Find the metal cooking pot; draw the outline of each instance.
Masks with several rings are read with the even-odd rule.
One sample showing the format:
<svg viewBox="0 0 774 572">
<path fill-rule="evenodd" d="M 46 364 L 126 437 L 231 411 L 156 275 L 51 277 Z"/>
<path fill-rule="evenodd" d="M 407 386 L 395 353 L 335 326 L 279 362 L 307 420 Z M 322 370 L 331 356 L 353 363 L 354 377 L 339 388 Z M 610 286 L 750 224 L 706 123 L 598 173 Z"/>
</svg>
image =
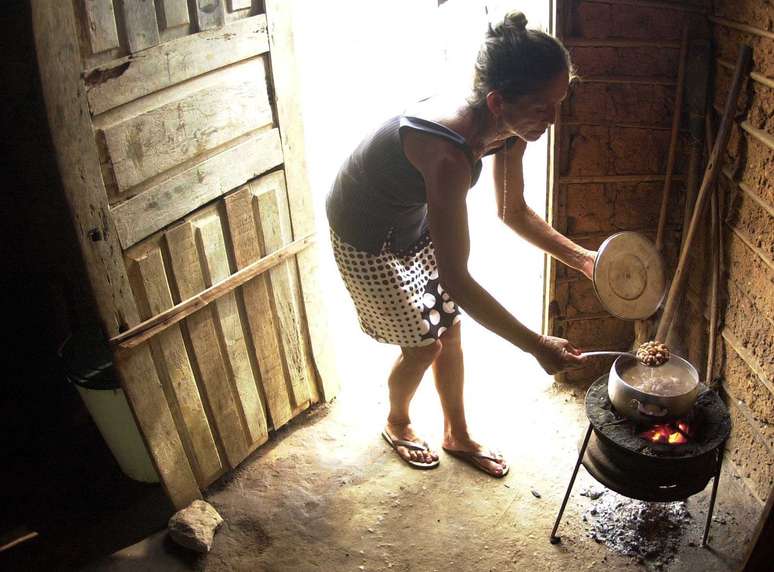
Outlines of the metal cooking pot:
<svg viewBox="0 0 774 572">
<path fill-rule="evenodd" d="M 615 360 L 611 368 L 608 381 L 608 392 L 611 402 L 618 413 L 638 423 L 651 424 L 670 421 L 685 415 L 690 411 L 699 394 L 699 376 L 697 370 L 686 360 L 673 354 L 666 364 L 655 368 L 651 368 L 642 364 L 631 355 L 621 355 Z M 689 389 L 677 395 L 664 395 L 648 392 L 634 387 L 623 378 L 633 379 L 629 375 L 636 375 L 642 372 L 659 376 L 660 370 L 679 377 Z M 661 370 L 669 365 L 668 370 Z"/>
</svg>

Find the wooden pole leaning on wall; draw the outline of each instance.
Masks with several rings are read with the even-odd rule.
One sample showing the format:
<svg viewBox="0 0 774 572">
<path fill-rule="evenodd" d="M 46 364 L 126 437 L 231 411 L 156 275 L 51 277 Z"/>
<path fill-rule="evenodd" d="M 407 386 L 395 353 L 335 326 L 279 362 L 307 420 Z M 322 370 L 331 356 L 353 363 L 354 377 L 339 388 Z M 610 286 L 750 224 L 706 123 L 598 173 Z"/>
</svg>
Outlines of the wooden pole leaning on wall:
<svg viewBox="0 0 774 572">
<path fill-rule="evenodd" d="M 715 182 L 721 166 L 721 156 L 724 151 L 729 139 L 733 122 L 737 99 L 745 76 L 751 60 L 752 50 L 748 45 L 741 45 L 734 72 L 731 88 L 728 96 L 713 150 L 709 158 L 702 183 L 680 255 L 676 271 L 671 284 L 662 316 L 657 329 L 656 339 L 666 341 L 674 315 L 682 297 L 682 291 L 686 276 L 688 255 L 699 227 L 699 223 L 708 193 Z"/>
<path fill-rule="evenodd" d="M 663 249 L 663 245 L 667 215 L 667 207 L 672 183 L 677 144 L 679 137 L 683 99 L 686 63 L 688 50 L 688 27 L 684 25 L 680 46 L 679 63 L 676 86 L 675 106 L 671 128 L 671 132 L 666 171 L 663 184 L 656 238 L 656 248 L 660 253 Z M 653 328 L 653 322 L 651 318 L 643 320 L 636 320 L 634 324 L 634 348 L 651 339 L 651 332 Z"/>
<path fill-rule="evenodd" d="M 710 239 L 711 267 L 710 304 L 709 313 L 707 361 L 705 372 L 705 384 L 710 388 L 713 384 L 713 380 L 718 314 L 718 294 L 721 268 L 720 267 L 720 257 L 723 246 L 721 230 L 721 223 L 722 217 L 718 200 L 719 190 L 714 184 L 711 194 L 710 210 L 711 226 Z M 708 149 L 712 149 L 714 145 L 714 135 L 711 117 L 711 109 L 708 109 L 705 118 L 705 132 Z"/>
<path fill-rule="evenodd" d="M 688 49 L 688 29 L 686 25 L 683 29 L 680 50 L 680 54 L 674 113 L 671 130 L 670 144 L 668 154 L 666 173 L 662 194 L 656 240 L 656 248 L 660 253 L 663 249 L 664 232 L 667 216 L 668 206 L 675 160 L 682 110 L 686 62 Z"/>
</svg>

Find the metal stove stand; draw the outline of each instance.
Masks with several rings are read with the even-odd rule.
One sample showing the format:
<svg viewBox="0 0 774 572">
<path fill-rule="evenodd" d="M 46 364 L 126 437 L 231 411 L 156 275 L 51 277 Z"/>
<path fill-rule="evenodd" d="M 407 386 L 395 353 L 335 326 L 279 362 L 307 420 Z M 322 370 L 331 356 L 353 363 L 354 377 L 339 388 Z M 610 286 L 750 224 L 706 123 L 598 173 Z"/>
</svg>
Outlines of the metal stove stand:
<svg viewBox="0 0 774 572">
<path fill-rule="evenodd" d="M 594 430 L 594 425 L 590 422 L 582 443 L 574 469 L 550 536 L 550 542 L 557 545 L 562 539 L 556 534 L 564 511 L 571 493 L 579 468 L 583 464 L 592 475 L 599 480 L 594 473 L 593 461 L 586 455 L 588 446 Z M 716 450 L 716 455 L 714 477 L 708 512 L 701 545 L 706 547 L 717 491 L 723 459 L 725 441 Z M 639 495 L 617 491 L 626 496 L 640 500 L 653 501 L 654 499 L 644 495 L 646 498 L 641 498 L 643 495 Z M 663 499 L 666 501 L 671 499 Z"/>
</svg>

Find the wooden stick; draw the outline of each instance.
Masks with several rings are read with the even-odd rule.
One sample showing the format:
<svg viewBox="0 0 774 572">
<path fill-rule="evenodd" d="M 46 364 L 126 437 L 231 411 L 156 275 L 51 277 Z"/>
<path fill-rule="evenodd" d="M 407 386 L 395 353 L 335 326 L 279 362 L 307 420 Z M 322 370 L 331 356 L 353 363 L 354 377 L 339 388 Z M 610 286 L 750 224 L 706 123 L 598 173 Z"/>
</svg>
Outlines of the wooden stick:
<svg viewBox="0 0 774 572">
<path fill-rule="evenodd" d="M 774 32 L 771 32 L 742 23 L 715 16 L 709 16 L 708 19 L 712 22 L 719 25 L 762 37 L 770 39 L 774 39 Z"/>
<path fill-rule="evenodd" d="M 4 541 L 2 545 L 0 545 L 0 552 L 5 551 L 15 546 L 38 537 L 39 533 L 35 531 L 27 532 L 23 532 L 18 532 L 19 536 L 12 534 L 12 540 L 8 540 Z M 17 536 L 14 539 L 13 536 Z"/>
<path fill-rule="evenodd" d="M 678 73 L 675 104 L 665 179 L 662 193 L 656 242 L 655 246 L 660 253 L 663 249 L 664 235 L 673 171 L 679 134 L 680 121 L 682 114 L 682 108 L 686 62 L 688 49 L 688 27 L 684 26 L 682 35 Z"/>
<path fill-rule="evenodd" d="M 591 183 L 631 183 L 654 182 L 661 182 L 665 180 L 665 175 L 656 174 L 654 175 L 601 175 L 579 176 L 566 176 L 558 178 L 558 184 L 564 184 Z M 673 177 L 673 181 L 683 180 L 684 178 L 681 174 Z"/>
<path fill-rule="evenodd" d="M 660 77 L 638 77 L 616 76 L 583 76 L 579 81 L 582 83 L 603 83 L 607 84 L 644 85 L 662 85 L 669 86 L 676 85 L 676 81 Z"/>
<path fill-rule="evenodd" d="M 310 234 L 293 242 L 269 255 L 262 258 L 192 297 L 185 300 L 163 312 L 110 339 L 109 343 L 120 350 L 132 349 L 224 295 L 301 251 L 311 245 L 315 240 L 314 235 Z"/>
<path fill-rule="evenodd" d="M 681 251 L 677 267 L 667 298 L 666 304 L 656 334 L 656 339 L 665 340 L 670 328 L 676 309 L 679 304 L 680 294 L 685 280 L 688 255 L 699 226 L 699 223 L 707 195 L 715 181 L 721 165 L 721 154 L 725 149 L 729 139 L 738 96 L 741 89 L 742 81 L 751 60 L 751 48 L 746 45 L 741 45 L 735 69 L 731 87 L 713 150 L 710 156 L 683 247 Z"/>
<path fill-rule="evenodd" d="M 718 295 L 720 268 L 720 255 L 723 245 L 720 235 L 721 229 L 718 199 L 719 188 L 714 184 L 711 194 L 710 208 L 711 226 L 710 238 L 711 244 L 711 285 L 707 361 L 705 376 L 705 385 L 712 387 L 716 342 L 718 307 Z M 708 143 L 714 147 L 714 134 L 711 120 L 707 117 L 705 121 L 705 132 Z"/>
<path fill-rule="evenodd" d="M 765 131 L 755 127 L 750 124 L 746 119 L 745 121 L 739 122 L 738 125 L 741 129 L 758 141 L 773 150 L 774 150 L 774 136 Z M 722 111 L 718 106 L 714 106 L 714 108 L 718 113 L 722 113 Z"/>
<path fill-rule="evenodd" d="M 582 0 L 586 3 L 599 3 L 615 5 L 622 5 L 643 8 L 655 8 L 683 12 L 688 12 L 700 14 L 706 14 L 707 10 L 703 7 L 686 5 L 663 2 L 651 0 Z"/>
<path fill-rule="evenodd" d="M 594 39 L 572 38 L 566 38 L 563 42 L 566 47 L 589 47 L 593 48 L 600 47 L 627 48 L 645 48 L 668 49 L 679 49 L 682 45 L 678 42 L 657 42 L 645 40 L 609 39 Z"/>
</svg>

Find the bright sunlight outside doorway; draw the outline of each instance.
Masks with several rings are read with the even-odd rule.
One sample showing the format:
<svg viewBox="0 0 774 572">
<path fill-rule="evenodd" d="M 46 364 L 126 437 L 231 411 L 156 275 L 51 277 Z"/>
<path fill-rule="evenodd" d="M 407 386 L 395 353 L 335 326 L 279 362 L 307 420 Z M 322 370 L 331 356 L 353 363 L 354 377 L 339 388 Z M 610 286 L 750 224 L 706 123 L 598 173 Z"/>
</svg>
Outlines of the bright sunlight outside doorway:
<svg viewBox="0 0 774 572">
<path fill-rule="evenodd" d="M 305 3 L 295 27 L 295 37 L 303 95 L 307 161 L 314 194 L 324 258 L 325 286 L 332 320 L 330 325 L 342 381 L 339 405 L 353 408 L 351 413 L 371 425 L 377 437 L 387 412 L 386 379 L 399 348 L 377 343 L 360 331 L 352 303 L 338 275 L 328 243 L 324 198 L 342 162 L 368 132 L 413 102 L 441 90 L 469 90 L 475 57 L 488 22 L 500 18 L 507 10 L 522 10 L 528 17 L 529 27 L 549 29 L 551 2 L 528 1 L 449 0 L 438 6 L 437 0 L 340 0 Z M 528 327 L 540 332 L 543 312 L 544 255 L 505 227 L 496 216 L 490 159 L 485 159 L 482 175 L 468 196 L 471 239 L 470 269 L 472 276 Z M 492 405 L 527 400 L 553 383 L 532 358 L 463 315 L 463 342 L 466 364 L 466 398 L 469 420 L 482 439 L 493 437 L 502 420 L 490 414 Z M 536 212 L 545 216 L 547 192 L 548 136 L 528 146 L 524 162 L 526 201 Z M 442 415 L 432 382 L 425 378 L 412 404 L 412 414 L 422 431 L 437 442 L 442 432 Z"/>
</svg>

